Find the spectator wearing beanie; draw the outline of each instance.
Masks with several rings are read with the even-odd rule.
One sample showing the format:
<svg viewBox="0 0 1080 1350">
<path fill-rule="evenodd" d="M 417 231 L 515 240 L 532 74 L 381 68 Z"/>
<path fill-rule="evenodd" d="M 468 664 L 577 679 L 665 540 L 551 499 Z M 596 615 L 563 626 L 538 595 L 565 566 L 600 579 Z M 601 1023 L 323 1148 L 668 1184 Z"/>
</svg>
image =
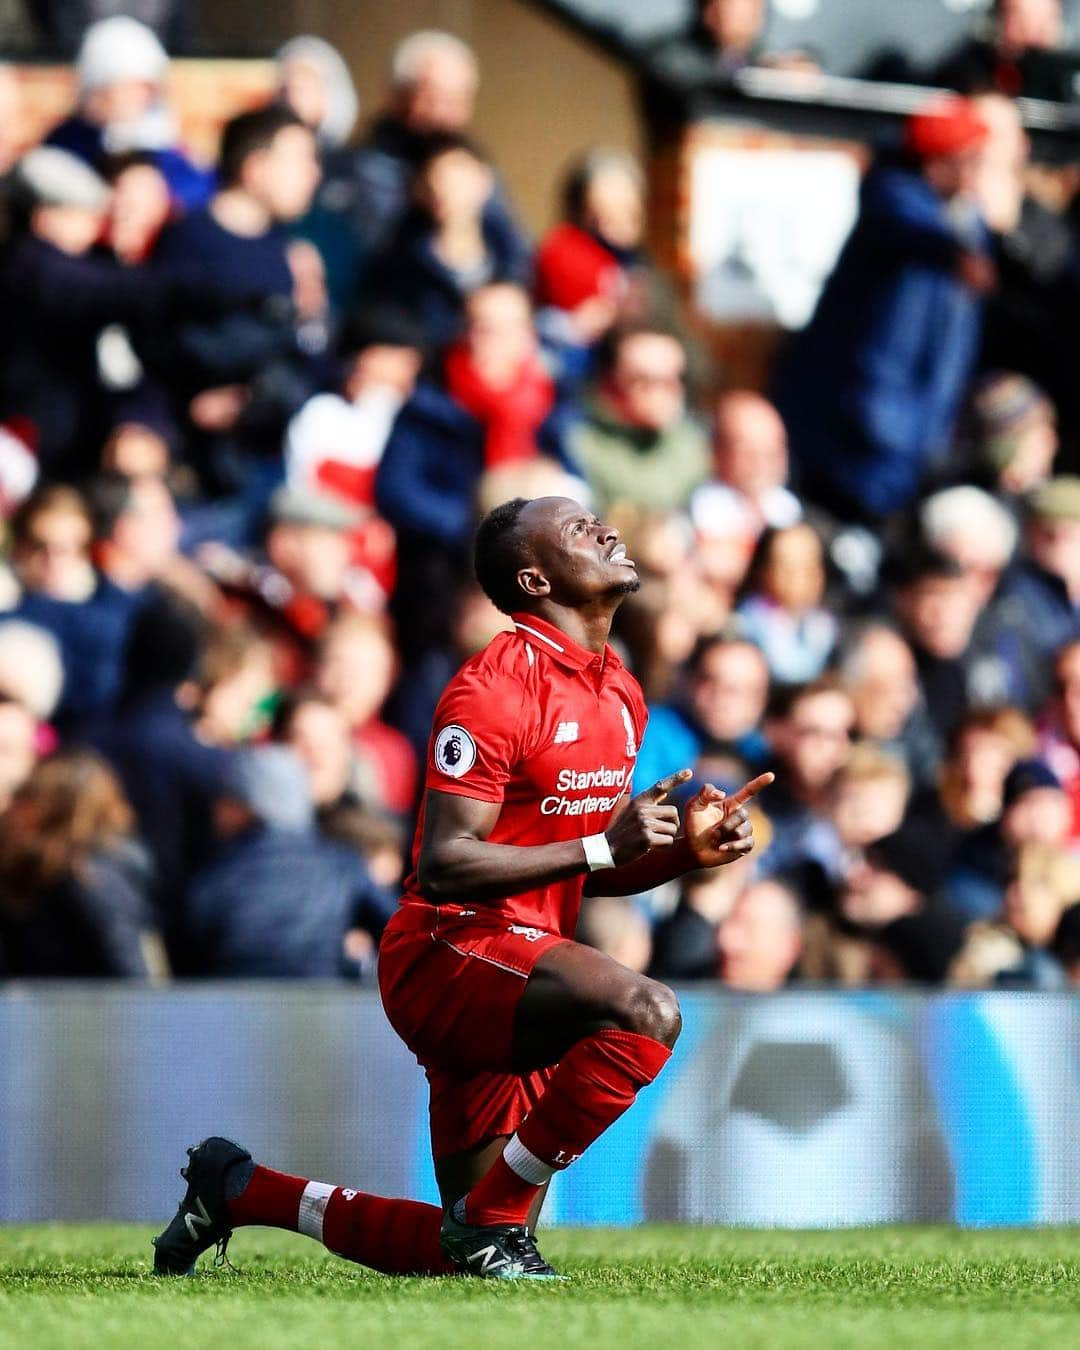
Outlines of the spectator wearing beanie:
<svg viewBox="0 0 1080 1350">
<path fill-rule="evenodd" d="M 858 218 L 808 325 L 790 343 L 778 373 L 777 398 L 789 432 L 801 491 L 842 519 L 874 523 L 909 504 L 935 460 L 946 451 L 978 351 L 982 322 L 982 296 L 994 285 L 988 234 L 973 197 L 978 155 L 988 130 L 968 101 L 953 97 L 932 100 L 906 122 L 903 159 L 879 162 L 864 179 Z"/>
<path fill-rule="evenodd" d="M 1054 406 L 1045 392 L 1033 381 L 1016 372 L 996 371 L 983 375 L 974 387 L 959 433 L 959 445 L 964 461 L 957 474 L 963 481 L 976 482 L 1010 503 L 1041 486 L 1050 475 L 1059 442 Z"/>
<path fill-rule="evenodd" d="M 84 34 L 76 60 L 79 100 L 78 110 L 53 129 L 45 143 L 67 150 L 99 170 L 107 156 L 137 151 L 146 152 L 165 177 L 172 197 L 186 209 L 202 205 L 212 193 L 213 173 L 195 166 L 179 146 L 177 129 L 163 93 L 170 58 L 151 28 L 126 14 L 118 14 L 91 24 Z"/>
<path fill-rule="evenodd" d="M 945 884 L 945 895 L 952 909 L 969 919 L 992 919 L 1000 910 L 1018 851 L 1031 844 L 1055 848 L 1068 844 L 1071 824 L 1071 805 L 1056 775 L 1040 760 L 1026 759 L 1016 762 L 1004 780 L 998 816 L 964 834 L 953 851 Z"/>
</svg>

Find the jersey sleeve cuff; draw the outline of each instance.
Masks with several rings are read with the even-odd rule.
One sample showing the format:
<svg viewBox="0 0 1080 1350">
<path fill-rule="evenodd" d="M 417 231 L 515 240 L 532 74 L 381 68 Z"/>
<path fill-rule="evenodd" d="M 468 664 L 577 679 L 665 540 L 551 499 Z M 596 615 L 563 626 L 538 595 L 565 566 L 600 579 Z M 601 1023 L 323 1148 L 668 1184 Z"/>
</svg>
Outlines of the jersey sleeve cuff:
<svg viewBox="0 0 1080 1350">
<path fill-rule="evenodd" d="M 503 805 L 504 795 L 496 790 L 487 791 L 472 785 L 464 784 L 451 779 L 445 782 L 427 781 L 425 785 L 426 789 L 463 797 L 494 805 Z"/>
</svg>

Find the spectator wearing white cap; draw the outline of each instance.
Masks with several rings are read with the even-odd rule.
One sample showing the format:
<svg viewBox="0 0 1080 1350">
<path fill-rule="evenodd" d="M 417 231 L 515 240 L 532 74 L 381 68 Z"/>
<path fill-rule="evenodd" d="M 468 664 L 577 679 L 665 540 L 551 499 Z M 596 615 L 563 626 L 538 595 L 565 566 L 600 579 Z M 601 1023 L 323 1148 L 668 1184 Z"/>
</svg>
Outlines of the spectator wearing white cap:
<svg viewBox="0 0 1080 1350">
<path fill-rule="evenodd" d="M 122 324 L 135 331 L 168 325 L 179 313 L 209 315 L 220 305 L 213 287 L 193 280 L 190 271 L 169 276 L 119 266 L 114 260 L 88 256 L 103 230 L 110 193 L 103 179 L 84 160 L 57 146 L 47 145 L 30 150 L 18 163 L 12 179 L 12 237 L 0 252 L 0 312 L 20 319 L 0 326 L 0 424 L 17 419 L 35 446 L 44 478 L 76 480 L 89 469 L 111 423 L 107 396 L 99 371 L 98 335 L 110 324 Z"/>
<path fill-rule="evenodd" d="M 170 58 L 153 30 L 135 19 L 121 13 L 92 24 L 85 32 L 77 55 L 78 108 L 51 131 L 46 143 L 66 149 L 96 168 L 109 156 L 139 150 L 150 154 L 165 176 L 174 197 L 187 208 L 205 202 L 213 189 L 212 173 L 196 166 L 180 148 L 178 131 L 164 92 Z"/>
</svg>

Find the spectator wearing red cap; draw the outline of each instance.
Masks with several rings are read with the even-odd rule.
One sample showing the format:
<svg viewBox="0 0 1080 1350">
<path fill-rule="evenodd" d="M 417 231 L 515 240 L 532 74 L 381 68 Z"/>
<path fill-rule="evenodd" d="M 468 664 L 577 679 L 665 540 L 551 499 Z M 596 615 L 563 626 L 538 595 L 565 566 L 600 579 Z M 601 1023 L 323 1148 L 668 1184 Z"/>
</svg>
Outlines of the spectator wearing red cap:
<svg viewBox="0 0 1080 1350">
<path fill-rule="evenodd" d="M 983 297 L 995 283 L 989 255 L 990 236 L 973 197 L 980 150 L 988 132 L 969 101 L 955 96 L 936 96 L 907 121 L 902 156 L 879 160 L 864 180 L 858 218 L 808 325 L 789 346 L 778 377 L 778 404 L 787 424 L 803 493 L 842 519 L 874 523 L 911 503 L 928 471 L 949 446 L 957 413 L 977 356 L 982 327 Z"/>
</svg>

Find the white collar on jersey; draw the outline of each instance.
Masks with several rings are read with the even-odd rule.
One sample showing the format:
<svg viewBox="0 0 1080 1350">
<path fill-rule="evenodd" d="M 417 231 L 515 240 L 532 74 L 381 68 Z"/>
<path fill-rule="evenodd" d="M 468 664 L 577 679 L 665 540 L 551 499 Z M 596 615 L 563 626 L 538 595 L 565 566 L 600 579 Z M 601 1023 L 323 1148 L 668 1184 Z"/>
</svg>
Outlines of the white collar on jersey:
<svg viewBox="0 0 1080 1350">
<path fill-rule="evenodd" d="M 519 621 L 515 621 L 515 626 L 518 630 L 526 632 L 535 638 L 545 643 L 560 653 L 565 653 L 566 649 L 545 634 L 534 628 Z"/>
</svg>

